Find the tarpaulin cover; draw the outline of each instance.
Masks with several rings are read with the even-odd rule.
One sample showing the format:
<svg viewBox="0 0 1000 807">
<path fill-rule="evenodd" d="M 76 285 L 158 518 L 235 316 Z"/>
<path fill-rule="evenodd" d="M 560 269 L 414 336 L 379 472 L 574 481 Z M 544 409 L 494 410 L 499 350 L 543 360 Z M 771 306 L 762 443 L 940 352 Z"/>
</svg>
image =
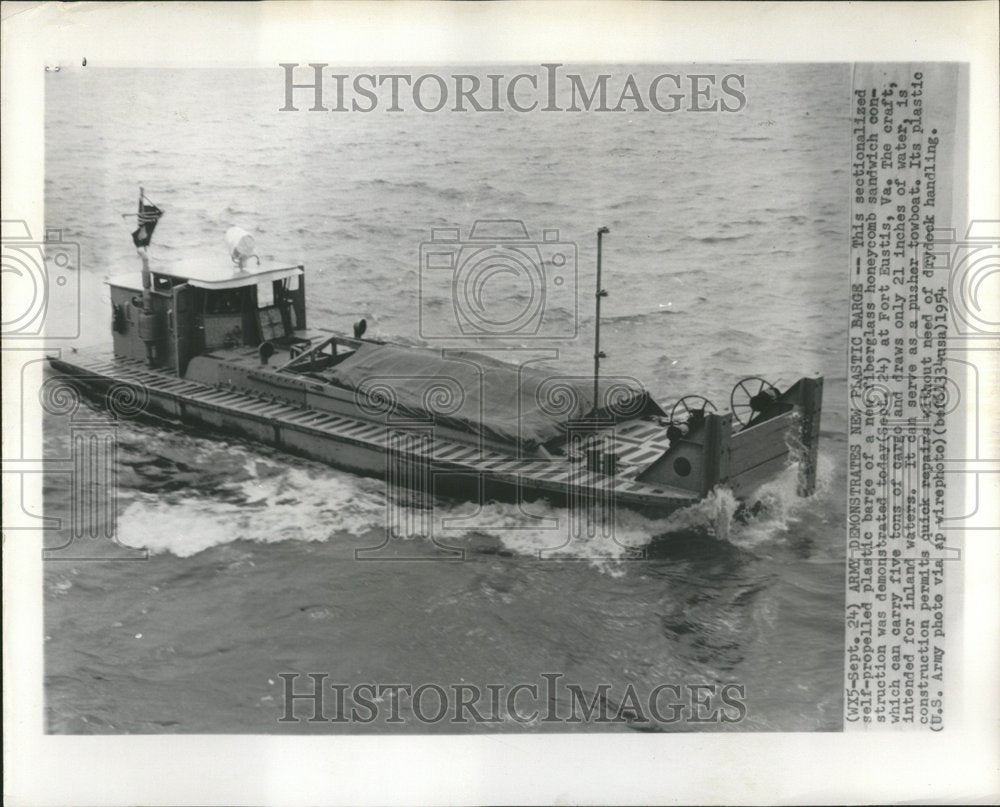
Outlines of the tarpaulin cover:
<svg viewBox="0 0 1000 807">
<path fill-rule="evenodd" d="M 392 417 L 427 420 L 505 443 L 514 443 L 529 449 L 562 438 L 569 422 L 594 418 L 593 379 L 583 376 L 569 376 L 535 363 L 516 365 L 472 351 L 446 351 L 365 343 L 353 354 L 327 372 L 334 382 L 359 393 L 358 400 L 368 410 L 378 412 L 391 408 Z M 610 378 L 599 386 L 600 406 L 596 414 L 598 420 L 616 422 L 650 414 L 663 415 L 661 408 L 637 385 Z"/>
</svg>

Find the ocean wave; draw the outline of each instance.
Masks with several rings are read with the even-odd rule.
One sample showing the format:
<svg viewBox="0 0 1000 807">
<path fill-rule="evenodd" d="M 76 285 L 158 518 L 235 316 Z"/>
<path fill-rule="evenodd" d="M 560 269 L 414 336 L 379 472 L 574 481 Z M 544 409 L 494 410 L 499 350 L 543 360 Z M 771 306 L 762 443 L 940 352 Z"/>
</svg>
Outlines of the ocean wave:
<svg viewBox="0 0 1000 807">
<path fill-rule="evenodd" d="M 832 459 L 821 454 L 816 495 L 806 500 L 796 496 L 797 465 L 791 464 L 756 494 L 764 506 L 752 517 L 739 519 L 740 503 L 728 488 L 720 487 L 695 504 L 660 518 L 625 509 L 615 511 L 613 524 L 593 525 L 569 510 L 542 501 L 528 504 L 439 502 L 431 509 L 416 507 L 405 493 L 394 499 L 394 540 L 432 542 L 476 553 L 499 551 L 523 558 L 585 560 L 601 572 L 617 575 L 626 573 L 625 561 L 642 557 L 653 542 L 682 534 L 695 540 L 717 540 L 745 550 L 780 541 L 802 512 L 815 507 L 815 499 L 827 496 L 835 469 Z M 128 504 L 118 520 L 117 539 L 126 546 L 186 558 L 237 541 L 265 544 L 288 542 L 355 542 L 366 535 L 376 544 L 386 535 L 386 489 L 379 483 L 350 476 L 293 468 L 271 475 L 263 474 L 248 460 L 244 478 L 232 484 L 227 493 L 165 497 L 143 494 Z"/>
<path fill-rule="evenodd" d="M 352 477 L 312 473 L 310 469 L 289 468 L 282 473 L 264 475 L 253 460 L 248 459 L 244 467 L 243 478 L 216 488 L 208 495 L 159 496 L 139 493 L 118 518 L 117 539 L 126 546 L 147 549 L 153 554 L 170 554 L 180 557 L 189 557 L 213 547 L 242 540 L 260 543 L 275 543 L 285 541 L 325 541 L 338 534 L 360 536 L 384 523 L 385 505 L 383 496 L 364 490 Z"/>
<path fill-rule="evenodd" d="M 782 541 L 802 513 L 815 509 L 817 500 L 828 498 L 836 469 L 833 459 L 821 453 L 817 466 L 817 488 L 812 497 L 804 498 L 797 495 L 798 464 L 793 462 L 757 491 L 754 500 L 761 503 L 754 516 L 743 515 L 740 502 L 728 488 L 721 486 L 696 503 L 662 517 L 653 517 L 629 510 L 617 510 L 613 528 L 609 532 L 569 536 L 565 529 L 523 529 L 524 515 L 514 506 L 493 505 L 485 513 L 486 531 L 495 530 L 504 547 L 516 554 L 543 557 L 580 557 L 592 560 L 601 570 L 615 574 L 624 571 L 619 563 L 643 554 L 654 541 L 686 536 L 698 541 L 715 539 L 740 549 L 749 550 L 768 544 Z M 562 523 L 570 517 L 569 511 L 549 507 L 542 514 Z"/>
<path fill-rule="evenodd" d="M 602 314 L 601 320 L 603 324 L 629 325 L 641 325 L 648 317 L 665 316 L 678 316 L 687 315 L 689 312 L 682 310 L 677 310 L 671 307 L 664 307 L 648 311 L 625 314 L 606 316 Z"/>
<path fill-rule="evenodd" d="M 799 467 L 797 463 L 791 463 L 773 478 L 758 489 L 754 498 L 760 505 L 756 512 L 737 520 L 734 513 L 723 537 L 734 546 L 746 549 L 753 549 L 783 541 L 788 535 L 791 527 L 799 522 L 802 516 L 817 509 L 817 503 L 829 499 L 837 469 L 834 459 L 822 451 L 817 458 L 816 481 L 816 491 L 809 497 L 800 497 L 797 492 Z"/>
<path fill-rule="evenodd" d="M 684 236 L 682 240 L 690 242 L 694 242 L 708 244 L 714 244 L 726 242 L 730 242 L 744 240 L 750 237 L 750 234 L 741 234 L 739 235 L 725 236 L 721 235 L 701 236 Z"/>
</svg>

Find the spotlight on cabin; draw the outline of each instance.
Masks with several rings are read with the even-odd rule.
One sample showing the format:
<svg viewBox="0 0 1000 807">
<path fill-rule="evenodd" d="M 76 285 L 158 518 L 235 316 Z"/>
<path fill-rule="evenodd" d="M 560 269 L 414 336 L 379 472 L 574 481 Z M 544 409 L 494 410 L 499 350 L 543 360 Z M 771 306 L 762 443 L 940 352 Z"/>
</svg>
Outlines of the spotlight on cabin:
<svg viewBox="0 0 1000 807">
<path fill-rule="evenodd" d="M 249 258 L 255 258 L 259 266 L 260 260 L 255 251 L 255 242 L 252 236 L 246 231 L 239 227 L 233 226 L 227 230 L 225 237 L 232 261 L 242 270 Z"/>
</svg>

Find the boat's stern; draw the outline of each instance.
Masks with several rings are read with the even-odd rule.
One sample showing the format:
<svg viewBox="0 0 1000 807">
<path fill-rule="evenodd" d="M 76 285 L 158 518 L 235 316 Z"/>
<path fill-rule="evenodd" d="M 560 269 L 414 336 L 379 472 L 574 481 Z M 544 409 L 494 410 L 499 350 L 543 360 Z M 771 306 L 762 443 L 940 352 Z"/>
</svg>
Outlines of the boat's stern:
<svg viewBox="0 0 1000 807">
<path fill-rule="evenodd" d="M 744 379 L 734 387 L 730 411 L 712 412 L 706 399 L 697 397 L 696 402 L 673 407 L 667 428 L 670 446 L 637 475 L 637 481 L 687 490 L 704 497 L 717 485 L 725 485 L 739 498 L 746 498 L 790 462 L 797 462 L 799 475 L 797 488 L 799 496 L 810 496 L 815 490 L 823 382 L 821 377 L 803 377 L 783 392 L 761 378 Z"/>
</svg>

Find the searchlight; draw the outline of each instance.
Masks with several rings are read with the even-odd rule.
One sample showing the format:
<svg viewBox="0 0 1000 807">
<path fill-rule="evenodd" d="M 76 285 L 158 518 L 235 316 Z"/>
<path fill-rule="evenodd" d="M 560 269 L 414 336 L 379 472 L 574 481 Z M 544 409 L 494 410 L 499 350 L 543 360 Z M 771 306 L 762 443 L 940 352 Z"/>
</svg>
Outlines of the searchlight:
<svg viewBox="0 0 1000 807">
<path fill-rule="evenodd" d="M 234 226 L 227 230 L 225 237 L 232 261 L 241 271 L 250 258 L 255 258 L 259 266 L 260 260 L 255 251 L 255 242 L 252 236 L 242 228 Z"/>
</svg>

